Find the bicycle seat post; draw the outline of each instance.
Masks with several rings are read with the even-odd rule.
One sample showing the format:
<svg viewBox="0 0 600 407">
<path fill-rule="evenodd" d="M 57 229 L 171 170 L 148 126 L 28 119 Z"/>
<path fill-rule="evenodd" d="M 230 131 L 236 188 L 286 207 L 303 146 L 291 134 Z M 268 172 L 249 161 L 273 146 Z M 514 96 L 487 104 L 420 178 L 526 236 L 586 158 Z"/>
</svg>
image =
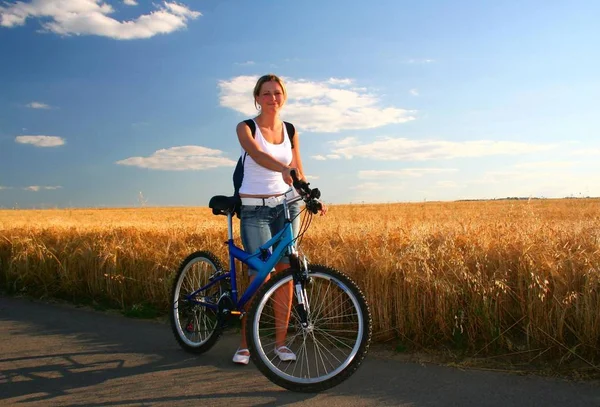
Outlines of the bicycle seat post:
<svg viewBox="0 0 600 407">
<path fill-rule="evenodd" d="M 227 213 L 228 232 L 228 240 L 231 241 L 233 240 L 233 225 L 232 221 L 233 215 L 232 211 Z"/>
</svg>

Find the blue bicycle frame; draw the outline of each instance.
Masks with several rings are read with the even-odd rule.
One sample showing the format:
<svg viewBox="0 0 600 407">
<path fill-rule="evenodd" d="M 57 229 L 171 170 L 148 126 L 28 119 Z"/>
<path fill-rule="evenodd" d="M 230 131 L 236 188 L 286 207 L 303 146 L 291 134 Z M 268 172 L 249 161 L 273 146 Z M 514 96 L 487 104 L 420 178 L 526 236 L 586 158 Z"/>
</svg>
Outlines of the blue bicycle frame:
<svg viewBox="0 0 600 407">
<path fill-rule="evenodd" d="M 242 309 L 266 279 L 269 274 L 284 255 L 296 254 L 292 225 L 288 205 L 301 200 L 302 196 L 297 196 L 284 201 L 285 224 L 284 228 L 275 235 L 268 241 L 261 245 L 257 251 L 253 253 L 249 253 L 238 247 L 234 244 L 233 233 L 233 213 L 228 213 L 228 241 L 226 242 L 228 246 L 230 270 L 226 273 L 221 274 L 206 285 L 189 294 L 186 298 L 190 302 L 216 310 L 218 308 L 217 304 L 208 303 L 195 299 L 196 295 L 225 279 L 230 277 L 231 289 L 231 297 L 238 310 Z M 238 297 L 235 260 L 237 259 L 251 268 L 257 271 L 257 274 L 238 301 Z M 272 252 L 270 248 L 276 244 L 278 244 Z"/>
</svg>

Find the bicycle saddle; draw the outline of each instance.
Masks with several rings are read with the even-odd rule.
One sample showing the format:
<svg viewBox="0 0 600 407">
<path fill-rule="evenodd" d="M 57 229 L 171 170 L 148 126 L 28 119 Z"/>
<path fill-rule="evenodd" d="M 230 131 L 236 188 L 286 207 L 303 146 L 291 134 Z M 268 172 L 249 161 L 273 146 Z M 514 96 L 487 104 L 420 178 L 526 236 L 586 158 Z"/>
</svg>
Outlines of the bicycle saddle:
<svg viewBox="0 0 600 407">
<path fill-rule="evenodd" d="M 211 208 L 214 215 L 227 215 L 235 210 L 236 201 L 237 201 L 235 197 L 222 196 L 218 195 L 220 196 L 215 196 L 210 199 L 209 203 L 209 207 Z"/>
</svg>

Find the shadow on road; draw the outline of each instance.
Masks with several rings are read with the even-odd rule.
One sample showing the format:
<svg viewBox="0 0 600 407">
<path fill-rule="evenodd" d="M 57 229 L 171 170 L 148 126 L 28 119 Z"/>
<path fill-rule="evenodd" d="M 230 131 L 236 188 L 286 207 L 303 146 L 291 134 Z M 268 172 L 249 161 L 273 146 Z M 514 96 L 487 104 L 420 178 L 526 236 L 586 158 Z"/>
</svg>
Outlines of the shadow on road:
<svg viewBox="0 0 600 407">
<path fill-rule="evenodd" d="M 266 404 L 285 402 L 279 398 L 289 399 L 288 392 L 270 383 L 252 366 L 236 366 L 229 361 L 238 340 L 234 334 L 225 334 L 222 339 L 210 352 L 200 355 L 189 354 L 180 349 L 171 335 L 169 326 L 163 322 L 136 320 L 62 304 L 51 304 L 20 298 L 0 298 L 0 378 L 0 400 L 17 398 L 20 402 L 47 402 L 71 394 L 73 390 L 95 388 L 102 383 L 109 393 L 114 381 L 121 384 L 112 389 L 127 387 L 148 388 L 144 398 L 127 397 L 122 400 L 94 401 L 94 405 L 151 404 L 200 400 L 212 406 L 216 399 L 255 398 L 259 390 L 261 398 L 270 400 Z M 293 393 L 296 401 L 310 399 L 314 395 Z M 170 395 L 151 396 L 157 386 L 162 395 L 167 389 Z M 262 382 L 257 390 L 245 385 L 249 383 Z M 199 388 L 200 392 L 189 392 L 194 387 Z M 90 405 L 85 399 L 81 404 L 68 405 Z"/>
<path fill-rule="evenodd" d="M 600 406 L 600 388 L 594 383 L 575 383 L 557 380 L 477 371 L 466 371 L 431 365 L 421 365 L 369 357 L 355 375 L 335 388 L 321 394 L 303 394 L 290 392 L 273 385 L 252 366 L 236 366 L 230 360 L 240 338 L 234 333 L 225 334 L 212 350 L 202 355 L 188 354 L 178 347 L 166 323 L 130 319 L 117 315 L 57 304 L 50 304 L 19 298 L 0 297 L 0 400 L 31 405 L 108 406 L 131 405 L 258 405 L 306 404 L 332 407 L 353 405 L 468 406 L 542 405 L 547 406 Z"/>
</svg>

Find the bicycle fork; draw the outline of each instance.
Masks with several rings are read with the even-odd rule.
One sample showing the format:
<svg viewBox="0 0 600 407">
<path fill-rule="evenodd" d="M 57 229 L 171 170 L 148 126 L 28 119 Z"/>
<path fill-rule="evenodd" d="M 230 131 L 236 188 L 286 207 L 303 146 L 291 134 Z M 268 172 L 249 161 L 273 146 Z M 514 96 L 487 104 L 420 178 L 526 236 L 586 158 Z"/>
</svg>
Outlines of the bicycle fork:
<svg viewBox="0 0 600 407">
<path fill-rule="evenodd" d="M 306 257 L 304 255 L 301 262 L 297 254 L 292 254 L 290 257 L 290 263 L 293 270 L 294 292 L 296 296 L 297 302 L 295 309 L 299 317 L 302 328 L 308 328 L 309 326 L 308 318 L 310 314 L 310 306 L 307 294 L 306 293 L 306 286 L 309 282 L 310 278 L 308 275 L 308 269 Z"/>
</svg>

